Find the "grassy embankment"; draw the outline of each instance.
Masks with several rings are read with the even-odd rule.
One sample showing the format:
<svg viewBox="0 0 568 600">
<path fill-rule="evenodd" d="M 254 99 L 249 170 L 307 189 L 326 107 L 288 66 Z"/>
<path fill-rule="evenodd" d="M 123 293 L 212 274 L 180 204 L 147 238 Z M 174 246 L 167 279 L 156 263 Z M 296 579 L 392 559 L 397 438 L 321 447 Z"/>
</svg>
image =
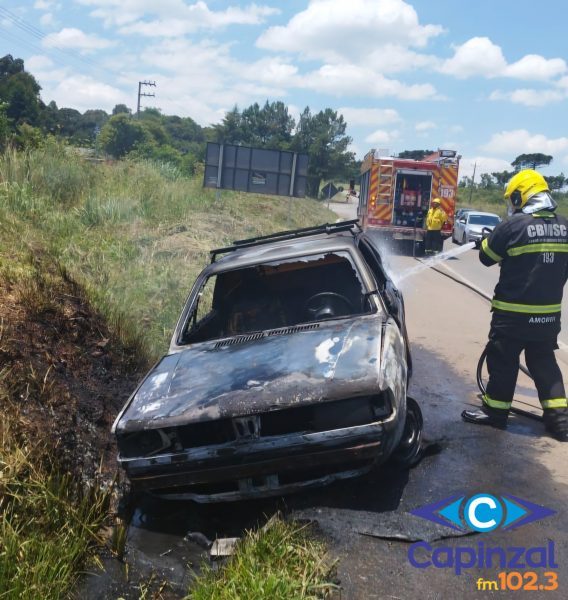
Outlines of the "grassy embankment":
<svg viewBox="0 0 568 600">
<path fill-rule="evenodd" d="M 53 142 L 44 148 L 24 154 L 8 151 L 0 157 L 0 301 L 0 309 L 8 304 L 14 312 L 35 311 L 44 327 L 59 309 L 61 301 L 54 302 L 53 289 L 59 285 L 57 277 L 69 277 L 78 283 L 86 302 L 106 318 L 112 339 L 135 351 L 138 362 L 145 364 L 165 351 L 174 324 L 194 276 L 208 262 L 207 250 L 233 240 L 283 229 L 336 220 L 335 216 L 315 201 L 294 200 L 289 218 L 287 200 L 225 192 L 217 202 L 214 190 L 202 190 L 200 178 L 186 179 L 171 169 L 150 164 L 120 163 L 112 165 L 86 163 Z M 66 410 L 50 397 L 50 372 L 38 373 L 31 366 L 15 388 L 13 372 L 0 366 L 0 409 L 4 412 L 0 435 L 0 597 L 59 598 L 71 587 L 107 513 L 108 497 L 103 492 L 84 492 L 81 485 L 52 462 L 52 441 L 26 423 L 27 404 L 37 403 L 57 418 L 57 410 Z M 17 328 L 10 329 L 10 310 L 0 314 L 0 359 L 17 351 Z M 311 567 L 302 576 L 309 580 L 312 591 L 323 581 L 321 572 L 313 581 Z M 305 547 L 302 537 L 285 549 L 293 553 Z M 270 577 L 277 583 L 284 576 L 276 570 Z M 258 556 L 249 564 L 262 569 Z M 252 545 L 265 542 L 259 533 Z M 11 339 L 4 340 L 1 333 L 9 330 Z M 293 526 L 281 525 L 292 536 Z"/>
<path fill-rule="evenodd" d="M 478 188 L 471 190 L 468 188 L 458 188 L 457 202 L 455 207 L 467 207 L 482 211 L 494 213 L 505 217 L 507 208 L 503 198 L 503 190 L 500 188 L 492 188 L 488 189 Z M 564 216 L 568 216 L 568 193 L 553 192 L 553 196 L 559 205 L 558 212 Z"/>
</svg>

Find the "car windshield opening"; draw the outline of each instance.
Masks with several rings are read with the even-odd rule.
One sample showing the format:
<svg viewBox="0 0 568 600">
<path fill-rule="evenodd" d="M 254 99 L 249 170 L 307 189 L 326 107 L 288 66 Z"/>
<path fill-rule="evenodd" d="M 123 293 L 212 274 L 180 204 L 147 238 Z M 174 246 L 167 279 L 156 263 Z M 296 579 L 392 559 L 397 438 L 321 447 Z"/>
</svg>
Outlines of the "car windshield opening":
<svg viewBox="0 0 568 600">
<path fill-rule="evenodd" d="M 367 313 L 372 310 L 372 305 L 364 289 L 359 274 L 347 253 L 335 252 L 277 262 L 267 263 L 219 273 L 208 278 L 201 284 L 201 289 L 189 312 L 189 317 L 182 333 L 182 343 L 192 343 L 312 322 Z"/>
<path fill-rule="evenodd" d="M 500 221 L 499 217 L 490 215 L 473 215 L 469 214 L 469 225 L 478 225 L 493 226 L 497 225 Z"/>
</svg>

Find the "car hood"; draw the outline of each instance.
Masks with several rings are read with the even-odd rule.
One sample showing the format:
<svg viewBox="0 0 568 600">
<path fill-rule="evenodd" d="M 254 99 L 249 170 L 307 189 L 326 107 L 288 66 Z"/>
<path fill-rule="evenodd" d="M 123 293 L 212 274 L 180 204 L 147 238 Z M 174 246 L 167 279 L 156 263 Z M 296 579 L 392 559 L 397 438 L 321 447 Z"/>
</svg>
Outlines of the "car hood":
<svg viewBox="0 0 568 600">
<path fill-rule="evenodd" d="M 116 432 L 122 432 L 253 414 L 295 405 L 325 401 L 372 393 L 380 389 L 380 363 L 383 321 L 379 315 L 367 315 L 354 318 L 288 328 L 282 332 L 258 334 L 261 339 L 253 339 L 257 334 L 213 342 L 195 344 L 180 352 L 165 356 L 150 372 L 131 398 L 116 424 Z"/>
<path fill-rule="evenodd" d="M 492 231 L 493 230 L 495 226 L 493 225 L 480 225 L 474 224 L 476 225 L 468 225 L 468 229 L 469 233 L 472 233 L 481 235 L 483 230 L 484 229 L 488 229 Z"/>
</svg>

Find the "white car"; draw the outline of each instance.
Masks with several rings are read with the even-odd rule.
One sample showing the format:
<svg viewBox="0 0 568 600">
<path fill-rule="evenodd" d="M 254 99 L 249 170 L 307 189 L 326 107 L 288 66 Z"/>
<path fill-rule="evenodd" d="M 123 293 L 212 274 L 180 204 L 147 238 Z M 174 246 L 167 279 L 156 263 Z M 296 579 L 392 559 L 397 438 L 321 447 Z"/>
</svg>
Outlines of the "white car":
<svg viewBox="0 0 568 600">
<path fill-rule="evenodd" d="M 452 241 L 455 243 L 463 244 L 481 239 L 483 235 L 483 230 L 486 229 L 492 231 L 497 224 L 501 222 L 501 218 L 496 214 L 486 212 L 470 211 L 460 216 L 455 222 L 452 234 Z"/>
</svg>

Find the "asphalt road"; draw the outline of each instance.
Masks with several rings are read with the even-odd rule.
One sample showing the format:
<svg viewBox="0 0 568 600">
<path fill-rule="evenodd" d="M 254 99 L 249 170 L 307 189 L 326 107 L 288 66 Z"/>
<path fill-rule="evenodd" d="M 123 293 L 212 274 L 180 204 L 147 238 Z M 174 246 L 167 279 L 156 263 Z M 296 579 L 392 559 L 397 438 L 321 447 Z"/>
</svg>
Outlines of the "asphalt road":
<svg viewBox="0 0 568 600">
<path fill-rule="evenodd" d="M 512 416 L 506 432 L 465 424 L 459 416 L 463 409 L 480 404 L 474 375 L 478 358 L 486 342 L 490 318 L 489 303 L 474 292 L 426 266 L 400 283 L 406 300 L 407 321 L 415 368 L 409 392 L 422 406 L 428 450 L 423 460 L 408 472 L 388 466 L 359 479 L 340 482 L 319 490 L 278 499 L 201 507 L 191 503 L 143 501 L 137 508 L 129 532 L 131 558 L 149 570 L 169 579 L 176 590 L 187 589 L 187 563 L 200 561 L 200 548 L 184 539 L 187 532 L 201 532 L 211 539 L 238 535 L 278 509 L 297 518 L 312 520 L 329 541 L 331 554 L 339 559 L 338 568 L 342 600 L 479 598 L 478 578 L 497 582 L 500 566 L 470 568 L 458 576 L 451 568 L 417 568 L 408 561 L 412 540 L 426 539 L 447 558 L 452 550 L 474 551 L 484 547 L 541 547 L 554 542 L 559 587 L 557 591 L 532 591 L 531 597 L 568 598 L 568 483 L 567 446 L 546 437 L 541 423 L 524 417 Z M 509 494 L 552 509 L 557 514 L 511 531 L 497 529 L 489 533 L 440 539 L 454 533 L 410 514 L 413 510 L 457 494 L 469 497 L 476 493 Z M 498 269 L 484 269 L 472 250 L 444 265 L 491 294 Z M 385 258 L 395 279 L 420 263 L 408 256 L 390 255 Z M 532 382 L 523 376 L 519 378 L 516 401 L 537 406 Z M 353 218 L 356 204 L 331 204 L 333 210 L 340 205 L 340 218 Z M 491 592 L 506 599 L 525 592 Z M 546 568 L 533 568 L 543 585 Z M 510 568 L 523 576 L 527 568 Z"/>
</svg>

